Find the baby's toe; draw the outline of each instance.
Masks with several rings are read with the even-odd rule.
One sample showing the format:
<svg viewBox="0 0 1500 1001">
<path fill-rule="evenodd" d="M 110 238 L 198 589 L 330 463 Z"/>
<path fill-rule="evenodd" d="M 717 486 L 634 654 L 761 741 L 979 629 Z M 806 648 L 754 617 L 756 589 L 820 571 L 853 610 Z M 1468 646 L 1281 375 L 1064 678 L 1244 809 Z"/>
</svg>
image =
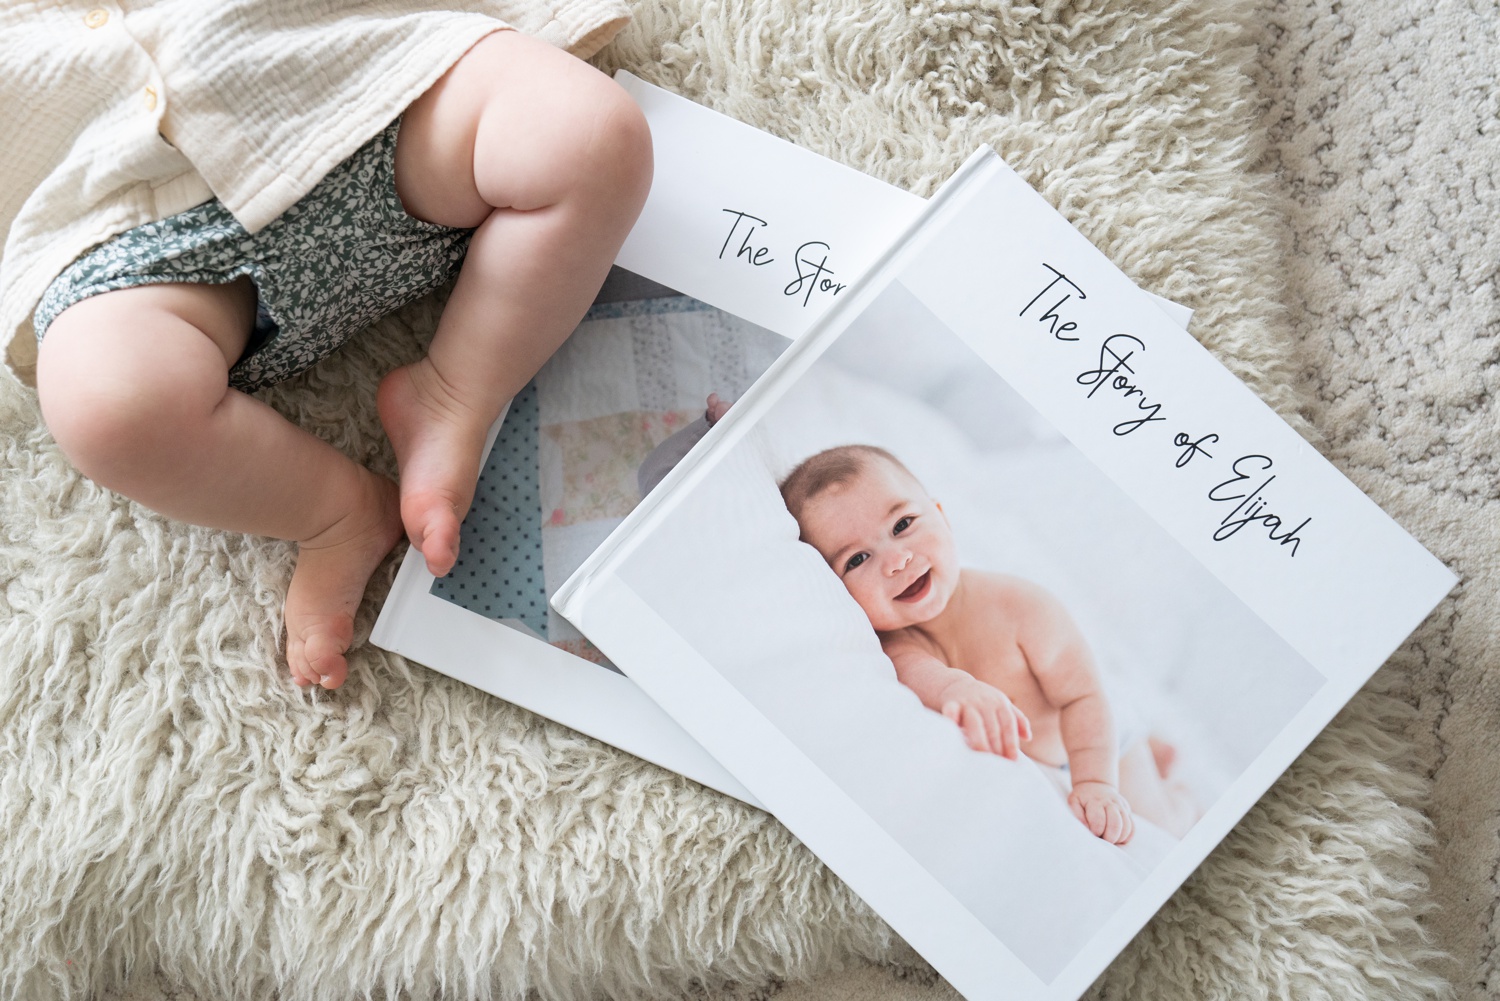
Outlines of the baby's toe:
<svg viewBox="0 0 1500 1001">
<path fill-rule="evenodd" d="M 304 687 L 316 681 L 309 670 L 305 659 L 304 644 L 300 637 L 288 635 L 286 653 L 289 672 L 294 683 L 300 687 Z"/>
<path fill-rule="evenodd" d="M 348 646 L 331 634 L 319 631 L 307 638 L 304 647 L 309 680 L 329 690 L 337 688 L 347 679 L 347 664 L 344 654 Z"/>
<path fill-rule="evenodd" d="M 455 512 L 455 504 L 451 499 L 440 494 L 427 493 L 403 498 L 401 508 L 403 521 L 410 539 L 423 555 L 429 572 L 438 577 L 446 575 L 457 561 L 460 521 Z"/>
<path fill-rule="evenodd" d="M 444 523 L 429 530 L 420 547 L 430 573 L 437 577 L 446 576 L 453 568 L 456 563 L 458 552 L 458 534 L 456 524 Z"/>
<path fill-rule="evenodd" d="M 352 621 L 339 617 L 331 621 L 327 619 L 298 623 L 296 627 L 288 629 L 287 658 L 293 680 L 300 686 L 320 686 L 326 689 L 338 688 L 347 678 L 347 663 L 345 655 L 352 641 Z"/>
</svg>

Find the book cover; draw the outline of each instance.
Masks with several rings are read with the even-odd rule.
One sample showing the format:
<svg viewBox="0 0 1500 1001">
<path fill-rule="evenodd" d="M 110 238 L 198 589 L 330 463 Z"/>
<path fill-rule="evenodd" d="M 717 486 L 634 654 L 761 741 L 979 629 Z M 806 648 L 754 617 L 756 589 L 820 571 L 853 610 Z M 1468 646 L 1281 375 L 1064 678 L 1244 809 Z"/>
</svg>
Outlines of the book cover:
<svg viewBox="0 0 1500 1001">
<path fill-rule="evenodd" d="M 744 395 L 560 590 L 553 603 L 968 998 L 1072 999 L 1078 995 L 1456 581 L 1449 572 L 1158 309 L 991 151 L 981 150 L 930 203 L 921 219 Z"/>
</svg>

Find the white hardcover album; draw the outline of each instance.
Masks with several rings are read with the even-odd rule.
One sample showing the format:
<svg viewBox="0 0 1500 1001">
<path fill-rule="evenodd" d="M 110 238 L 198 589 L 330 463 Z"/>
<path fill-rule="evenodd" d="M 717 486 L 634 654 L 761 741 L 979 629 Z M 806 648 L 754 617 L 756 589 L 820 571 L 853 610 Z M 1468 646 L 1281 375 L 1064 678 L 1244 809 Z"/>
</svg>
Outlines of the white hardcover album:
<svg viewBox="0 0 1500 1001">
<path fill-rule="evenodd" d="M 1075 999 L 1456 582 L 1445 568 L 1292 430 L 988 149 L 981 149 L 748 390 L 727 393 L 696 448 L 663 458 L 656 483 L 554 594 L 552 605 L 970 999 Z"/>
</svg>

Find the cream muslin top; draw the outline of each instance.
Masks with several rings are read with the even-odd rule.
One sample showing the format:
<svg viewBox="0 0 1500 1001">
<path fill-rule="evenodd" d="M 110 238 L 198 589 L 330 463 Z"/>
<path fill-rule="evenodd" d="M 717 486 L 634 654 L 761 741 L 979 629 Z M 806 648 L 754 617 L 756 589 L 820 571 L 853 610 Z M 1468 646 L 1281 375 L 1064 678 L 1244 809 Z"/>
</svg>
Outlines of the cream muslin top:
<svg viewBox="0 0 1500 1001">
<path fill-rule="evenodd" d="M 586 58 L 606 44 L 630 17 L 624 0 L 122 0 L 101 3 L 67 0 L 4 0 L 0 13 L 0 320 L 7 369 L 34 386 L 36 347 L 31 315 L 49 283 L 84 251 L 134 226 L 165 217 L 216 196 L 250 232 L 263 228 L 401 112 L 481 37 L 511 26 Z"/>
</svg>

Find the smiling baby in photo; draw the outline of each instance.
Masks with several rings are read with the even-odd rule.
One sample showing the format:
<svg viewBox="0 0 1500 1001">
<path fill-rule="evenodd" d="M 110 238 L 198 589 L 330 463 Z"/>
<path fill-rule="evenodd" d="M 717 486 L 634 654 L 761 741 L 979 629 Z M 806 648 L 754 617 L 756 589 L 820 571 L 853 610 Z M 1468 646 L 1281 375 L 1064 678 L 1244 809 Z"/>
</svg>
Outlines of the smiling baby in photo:
<svg viewBox="0 0 1500 1001">
<path fill-rule="evenodd" d="M 870 620 L 903 685 L 915 692 L 925 706 L 955 722 L 971 748 L 1016 760 L 1021 753 L 1042 765 L 1064 771 L 1071 786 L 1068 805 L 1093 834 L 1116 845 L 1130 841 L 1136 814 L 1181 837 L 1199 813 L 1188 791 L 1164 780 L 1174 754 L 1167 744 L 1119 728 L 1087 643 L 1063 605 L 1038 586 L 1021 578 L 960 567 L 948 516 L 903 463 L 881 447 L 850 444 L 822 451 L 801 462 L 781 483 L 782 496 L 800 528 L 801 539 L 819 552 Z"/>
</svg>

